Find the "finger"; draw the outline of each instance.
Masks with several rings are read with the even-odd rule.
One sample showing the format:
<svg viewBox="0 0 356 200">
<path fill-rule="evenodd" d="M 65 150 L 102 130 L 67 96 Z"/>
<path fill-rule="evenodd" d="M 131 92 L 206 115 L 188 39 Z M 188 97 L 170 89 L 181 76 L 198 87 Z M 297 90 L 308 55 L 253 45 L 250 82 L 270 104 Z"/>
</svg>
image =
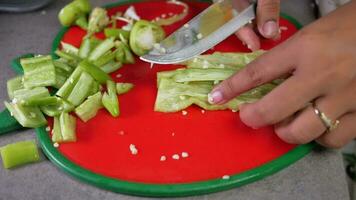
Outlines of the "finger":
<svg viewBox="0 0 356 200">
<path fill-rule="evenodd" d="M 318 143 L 324 146 L 331 148 L 340 148 L 345 145 L 349 142 L 356 137 L 356 114 L 355 112 L 344 115 L 338 120 L 340 121 L 339 126 L 335 129 L 331 131 L 324 134 L 316 140 Z"/>
<path fill-rule="evenodd" d="M 321 86 L 307 79 L 304 79 L 297 76 L 292 76 L 274 89 L 260 100 L 254 103 L 246 105 L 240 108 L 240 117 L 243 122 L 247 125 L 251 127 L 257 128 L 268 125 L 275 124 L 290 116 L 291 116 L 299 110 L 303 108 L 311 101 L 315 98 L 319 96 L 321 92 Z M 304 87 L 307 85 L 309 87 Z"/>
<path fill-rule="evenodd" d="M 309 106 L 301 111 L 293 120 L 289 122 L 276 125 L 275 130 L 277 135 L 283 140 L 289 143 L 300 144 L 304 144 L 310 142 L 315 139 L 321 136 L 326 130 L 325 126 L 319 117 L 315 112 L 313 106 Z M 331 94 L 324 97 L 322 97 L 315 101 L 315 106 L 322 112 L 330 119 L 334 121 L 352 109 L 352 104 L 347 93 L 347 89 L 344 92 Z"/>
<path fill-rule="evenodd" d="M 279 34 L 279 20 L 280 4 L 280 0 L 258 0 L 257 9 L 257 25 L 258 29 L 262 36 L 269 39 L 278 38 Z"/>
<path fill-rule="evenodd" d="M 296 57 L 291 51 L 287 51 L 288 41 L 287 41 L 262 55 L 258 58 L 250 63 L 244 68 L 237 73 L 232 76 L 215 87 L 209 95 L 209 102 L 213 104 L 222 104 L 230 100 L 240 94 L 246 91 L 265 83 L 273 80 L 283 75 L 288 73 L 293 70 L 293 64 Z"/>
<path fill-rule="evenodd" d="M 252 51 L 256 51 L 256 50 L 260 49 L 260 40 L 258 36 L 256 34 L 251 26 L 252 25 L 248 25 L 241 28 L 235 33 L 238 38 L 245 44 L 246 44 L 248 48 Z"/>
</svg>

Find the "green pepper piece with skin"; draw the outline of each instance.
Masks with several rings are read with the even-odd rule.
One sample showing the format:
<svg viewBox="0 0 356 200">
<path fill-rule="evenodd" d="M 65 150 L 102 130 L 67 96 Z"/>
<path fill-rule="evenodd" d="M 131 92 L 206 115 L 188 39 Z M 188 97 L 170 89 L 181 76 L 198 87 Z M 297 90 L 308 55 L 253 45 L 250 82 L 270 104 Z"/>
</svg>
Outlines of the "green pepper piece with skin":
<svg viewBox="0 0 356 200">
<path fill-rule="evenodd" d="M 62 136 L 60 123 L 59 118 L 58 116 L 55 116 L 53 120 L 54 120 L 53 122 L 52 137 L 51 136 L 52 142 L 56 143 L 54 142 L 58 142 L 57 143 L 63 142 L 63 138 Z"/>
<path fill-rule="evenodd" d="M 90 95 L 86 101 L 85 101 L 75 109 L 75 112 L 78 117 L 83 121 L 86 122 L 90 120 L 91 118 L 95 117 L 98 111 L 103 107 L 102 104 L 102 96 L 101 92 L 97 92 L 97 93 L 91 96 Z"/>
<path fill-rule="evenodd" d="M 105 28 L 110 22 L 110 20 L 107 14 L 107 11 L 103 8 L 97 7 L 95 8 L 94 8 L 90 14 L 89 18 L 88 29 L 88 34 L 91 35 L 94 33 L 99 32 Z"/>
<path fill-rule="evenodd" d="M 101 66 L 106 64 L 109 63 L 109 62 L 114 60 L 116 56 L 116 52 L 118 51 L 117 49 L 114 51 L 109 51 L 103 55 L 98 58 L 98 59 L 93 62 L 93 64 L 99 67 L 101 67 Z"/>
<path fill-rule="evenodd" d="M 106 82 L 107 80 L 111 80 L 111 77 L 101 69 L 88 61 L 89 60 L 83 60 L 79 65 L 78 67 L 82 69 L 86 72 L 90 74 L 93 78 L 101 84 L 107 83 Z"/>
<path fill-rule="evenodd" d="M 47 121 L 38 107 L 28 107 L 20 105 L 20 103 L 12 103 L 4 102 L 6 107 L 14 118 L 24 127 L 31 128 L 37 128 L 43 126 L 47 124 Z"/>
<path fill-rule="evenodd" d="M 133 89 L 134 85 L 131 83 L 116 83 L 116 91 L 118 95 L 124 94 L 128 92 L 132 89 Z"/>
<path fill-rule="evenodd" d="M 85 72 L 83 72 L 75 85 L 73 89 L 66 100 L 75 106 L 77 106 L 81 104 L 89 95 L 92 89 L 92 84 L 93 86 L 94 81 L 93 77 L 89 74 Z"/>
<path fill-rule="evenodd" d="M 88 26 L 87 16 L 85 15 L 81 15 L 76 19 L 75 24 L 84 30 L 87 30 Z"/>
<path fill-rule="evenodd" d="M 14 92 L 17 90 L 24 89 L 23 81 L 21 80 L 23 80 L 23 76 L 18 76 L 16 77 L 11 79 L 7 81 L 7 89 L 8 95 L 11 101 L 14 97 Z"/>
<path fill-rule="evenodd" d="M 133 64 L 135 63 L 135 59 L 133 55 L 130 50 L 129 46 L 128 46 L 123 42 L 117 41 L 115 42 L 115 46 L 117 49 L 116 56 L 116 60 L 119 62 L 126 64 Z"/>
<path fill-rule="evenodd" d="M 51 56 L 36 56 L 38 57 L 26 58 L 22 58 L 20 61 L 24 71 L 24 78 L 23 82 L 25 88 L 30 88 L 44 86 L 52 86 L 56 84 L 55 68 L 53 64 Z"/>
<path fill-rule="evenodd" d="M 106 39 L 95 47 L 91 52 L 87 60 L 94 61 L 96 60 L 107 52 L 111 50 L 115 45 L 114 40 L 114 38 L 110 38 Z"/>
<path fill-rule="evenodd" d="M 131 50 L 137 55 L 140 56 L 144 55 L 154 47 L 154 44 L 158 43 L 165 38 L 165 33 L 162 27 L 154 23 L 144 20 L 138 20 L 133 26 L 130 34 L 130 38 L 129 41 Z"/>
<path fill-rule="evenodd" d="M 122 67 L 122 63 L 113 61 L 110 62 L 100 67 L 101 70 L 108 74 L 113 72 L 121 68 Z"/>
<path fill-rule="evenodd" d="M 56 93 L 56 95 L 65 99 L 69 96 L 74 87 L 79 79 L 79 78 L 83 71 L 82 68 L 78 67 L 77 67 L 66 81 L 63 85 Z"/>
<path fill-rule="evenodd" d="M 78 56 L 79 49 L 72 45 L 68 43 L 62 42 L 61 41 L 62 51 L 63 51 L 70 54 L 77 56 Z"/>
<path fill-rule="evenodd" d="M 69 26 L 73 24 L 79 18 L 85 14 L 90 12 L 91 8 L 91 6 L 88 0 L 74 0 L 61 9 L 58 15 L 59 20 L 62 25 L 65 26 Z"/>
<path fill-rule="evenodd" d="M 67 101 L 57 96 L 58 100 L 57 104 L 51 105 L 48 104 L 43 106 L 40 106 L 41 111 L 46 115 L 51 117 L 58 116 L 63 112 L 70 112 L 74 110 L 75 109 L 74 105 L 73 105 Z"/>
<path fill-rule="evenodd" d="M 22 105 L 27 106 L 40 106 L 53 105 L 57 105 L 59 103 L 60 99 L 58 97 L 52 96 L 47 96 L 49 97 L 34 98 L 26 100 L 25 99 Z"/>
<path fill-rule="evenodd" d="M 116 87 L 114 82 L 112 81 L 107 81 L 107 92 L 104 93 L 102 99 L 102 103 L 103 105 L 110 114 L 114 117 L 118 117 L 120 113 L 119 107 L 119 103 L 116 92 Z"/>
<path fill-rule="evenodd" d="M 61 134 L 62 136 L 63 142 L 75 142 L 76 140 L 76 118 L 69 114 L 70 113 L 63 112 L 60 116 L 59 118 Z"/>
<path fill-rule="evenodd" d="M 124 29 L 114 28 L 106 28 L 104 29 L 104 33 L 106 37 L 107 38 L 114 37 L 116 39 L 120 39 L 120 35 L 122 35 L 122 37 L 123 37 L 127 40 L 129 40 L 130 32 L 128 31 L 122 30 Z"/>
<path fill-rule="evenodd" d="M 36 143 L 32 140 L 27 140 L 29 141 L 22 141 L 10 144 L 7 145 L 0 148 L 0 153 L 2 158 L 4 169 L 8 169 L 22 165 L 39 161 L 41 159 L 40 158 L 38 150 Z"/>
<path fill-rule="evenodd" d="M 261 55 L 266 51 L 263 50 L 253 52 L 249 53 L 243 53 L 215 52 L 212 54 L 200 55 L 194 58 L 183 63 L 181 64 L 187 65 L 187 68 L 192 68 L 209 69 L 213 68 L 218 69 L 232 69 L 239 70 L 252 61 Z"/>
<path fill-rule="evenodd" d="M 14 93 L 13 103 L 14 102 L 19 102 L 22 106 L 28 100 L 32 100 L 44 98 L 50 96 L 48 89 L 44 87 L 35 87 L 37 88 L 28 89 L 24 89 L 16 90 Z"/>
</svg>

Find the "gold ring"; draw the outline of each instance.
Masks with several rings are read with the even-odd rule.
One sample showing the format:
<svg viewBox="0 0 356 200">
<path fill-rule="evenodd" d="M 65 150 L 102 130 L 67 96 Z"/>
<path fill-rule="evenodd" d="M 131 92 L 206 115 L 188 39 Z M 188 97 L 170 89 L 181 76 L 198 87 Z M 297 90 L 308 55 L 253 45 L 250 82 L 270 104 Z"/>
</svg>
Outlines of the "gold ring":
<svg viewBox="0 0 356 200">
<path fill-rule="evenodd" d="M 326 113 L 321 112 L 317 107 L 315 103 L 314 102 L 312 106 L 313 108 L 315 113 L 320 119 L 327 129 L 328 133 L 329 132 L 337 128 L 340 122 L 341 121 L 337 120 L 334 121 L 329 118 L 324 114 Z"/>
</svg>

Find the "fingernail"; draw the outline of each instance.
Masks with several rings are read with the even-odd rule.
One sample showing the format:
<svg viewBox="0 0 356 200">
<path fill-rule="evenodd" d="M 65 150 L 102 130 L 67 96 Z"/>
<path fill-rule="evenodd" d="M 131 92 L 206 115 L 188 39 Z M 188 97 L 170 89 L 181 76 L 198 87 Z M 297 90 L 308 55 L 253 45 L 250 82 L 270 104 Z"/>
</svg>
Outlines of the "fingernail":
<svg viewBox="0 0 356 200">
<path fill-rule="evenodd" d="M 217 90 L 218 91 L 213 91 L 213 92 L 208 94 L 208 102 L 211 104 L 216 104 L 222 101 L 223 100 L 223 96 L 221 92 Z"/>
<path fill-rule="evenodd" d="M 265 37 L 272 37 L 276 34 L 278 30 L 278 26 L 276 22 L 272 20 L 268 21 L 263 25 L 263 32 Z"/>
</svg>

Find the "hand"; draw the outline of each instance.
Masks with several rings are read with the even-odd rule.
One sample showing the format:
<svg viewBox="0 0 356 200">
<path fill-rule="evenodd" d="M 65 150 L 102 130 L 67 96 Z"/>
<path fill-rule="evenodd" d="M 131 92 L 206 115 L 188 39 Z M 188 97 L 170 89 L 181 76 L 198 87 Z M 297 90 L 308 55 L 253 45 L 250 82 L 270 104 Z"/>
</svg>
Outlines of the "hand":
<svg viewBox="0 0 356 200">
<path fill-rule="evenodd" d="M 275 133 L 283 140 L 289 143 L 302 144 L 315 140 L 325 146 L 337 149 L 356 137 L 356 27 L 354 22 L 356 18 L 356 1 L 352 1 L 325 17 L 304 28 L 288 40 L 264 54 L 259 58 L 249 64 L 243 69 L 214 88 L 210 95 L 214 103 L 221 104 L 242 93 L 257 86 L 281 77 L 289 76 L 286 80 L 259 101 L 241 106 L 240 111 L 241 120 L 247 125 L 255 128 L 275 124 Z M 321 120 L 314 112 L 310 102 L 314 102 L 317 107 L 331 120 L 339 120 L 340 124 L 337 128 L 328 132 Z"/>
<path fill-rule="evenodd" d="M 257 9 L 256 24 L 250 24 L 243 27 L 239 29 L 236 33 L 237 37 L 245 44 L 247 45 L 247 47 L 253 51 L 260 49 L 260 40 L 258 35 L 262 36 L 269 39 L 277 39 L 280 37 L 279 26 L 280 2 L 280 0 L 258 0 Z M 248 0 L 234 0 L 236 7 L 248 7 L 250 3 Z M 256 33 L 254 30 L 256 27 Z"/>
</svg>

